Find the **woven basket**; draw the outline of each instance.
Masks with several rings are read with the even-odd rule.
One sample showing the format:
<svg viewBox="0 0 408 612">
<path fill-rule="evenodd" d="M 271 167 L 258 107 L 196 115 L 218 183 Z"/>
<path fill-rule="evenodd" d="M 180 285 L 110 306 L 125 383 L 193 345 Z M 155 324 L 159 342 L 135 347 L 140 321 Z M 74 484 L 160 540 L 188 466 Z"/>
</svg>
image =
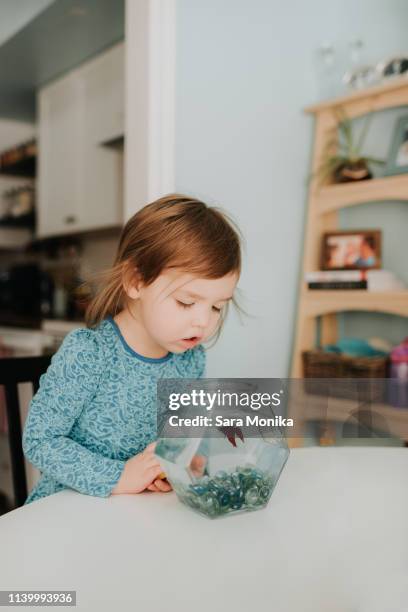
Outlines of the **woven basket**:
<svg viewBox="0 0 408 612">
<path fill-rule="evenodd" d="M 327 387 L 323 381 L 309 379 L 341 378 L 350 379 L 373 379 L 369 385 L 350 385 L 349 381 L 340 382 L 330 387 L 330 394 L 337 397 L 352 399 L 364 399 L 376 402 L 382 402 L 385 398 L 385 384 L 380 380 L 376 384 L 375 379 L 381 379 L 387 378 L 389 366 L 389 358 L 380 356 L 374 357 L 352 357 L 333 353 L 329 353 L 319 349 L 302 352 L 305 382 L 305 392 L 322 395 L 327 393 Z"/>
</svg>

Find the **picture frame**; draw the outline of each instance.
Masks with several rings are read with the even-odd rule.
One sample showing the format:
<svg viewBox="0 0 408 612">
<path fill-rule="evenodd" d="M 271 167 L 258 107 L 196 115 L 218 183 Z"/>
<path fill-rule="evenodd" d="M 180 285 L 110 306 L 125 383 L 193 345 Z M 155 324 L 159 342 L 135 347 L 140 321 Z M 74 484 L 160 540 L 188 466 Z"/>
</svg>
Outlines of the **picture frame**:
<svg viewBox="0 0 408 612">
<path fill-rule="evenodd" d="M 390 149 L 384 174 L 388 176 L 406 173 L 408 172 L 408 115 L 407 115 L 400 118 L 396 123 Z"/>
<path fill-rule="evenodd" d="M 365 270 L 381 268 L 382 244 L 382 235 L 381 230 L 358 230 L 327 232 L 323 234 L 321 256 L 321 270 Z"/>
</svg>

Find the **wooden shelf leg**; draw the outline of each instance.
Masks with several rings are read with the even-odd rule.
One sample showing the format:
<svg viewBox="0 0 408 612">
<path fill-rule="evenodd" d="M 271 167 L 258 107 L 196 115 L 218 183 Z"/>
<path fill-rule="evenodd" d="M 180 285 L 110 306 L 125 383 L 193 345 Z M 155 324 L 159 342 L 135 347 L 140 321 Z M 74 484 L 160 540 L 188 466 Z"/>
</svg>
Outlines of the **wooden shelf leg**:
<svg viewBox="0 0 408 612">
<path fill-rule="evenodd" d="M 338 324 L 337 317 L 336 313 L 330 313 L 322 316 L 321 318 L 320 341 L 321 345 L 330 344 L 336 343 L 338 339 Z"/>
<path fill-rule="evenodd" d="M 316 318 L 309 316 L 302 315 L 303 307 L 302 303 L 300 303 L 297 327 L 293 352 L 293 356 L 291 376 L 293 378 L 302 378 L 303 376 L 302 351 L 314 348 L 316 340 Z"/>
</svg>

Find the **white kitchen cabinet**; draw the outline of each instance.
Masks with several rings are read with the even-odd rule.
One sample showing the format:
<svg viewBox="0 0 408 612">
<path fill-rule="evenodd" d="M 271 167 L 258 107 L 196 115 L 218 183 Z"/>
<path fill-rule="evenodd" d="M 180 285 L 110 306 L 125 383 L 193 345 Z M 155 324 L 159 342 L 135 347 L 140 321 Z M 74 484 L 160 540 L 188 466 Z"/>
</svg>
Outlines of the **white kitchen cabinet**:
<svg viewBox="0 0 408 612">
<path fill-rule="evenodd" d="M 98 56 L 78 69 L 81 78 L 85 89 L 84 94 L 85 103 L 88 110 L 85 127 L 90 141 L 100 144 L 115 140 L 124 135 L 124 44 L 121 43 Z"/>
<path fill-rule="evenodd" d="M 81 170 L 81 229 L 93 228 L 97 222 L 99 227 L 117 225 L 121 223 L 123 218 L 122 196 L 123 176 L 123 152 L 104 144 L 123 135 L 123 64 L 124 58 L 123 44 L 106 52 L 78 70 L 81 89 L 82 157 Z"/>
<path fill-rule="evenodd" d="M 38 214 L 37 237 L 42 237 L 65 234 L 119 225 L 123 223 L 123 151 L 102 144 L 123 134 L 123 42 L 86 63 L 38 92 L 39 124 Z"/>
<path fill-rule="evenodd" d="M 38 225 L 37 232 L 40 237 L 69 232 L 79 227 L 80 197 L 81 186 L 80 181 L 81 103 L 81 89 L 78 74 L 74 72 L 62 78 L 40 91 L 38 98 L 39 124 L 38 133 L 39 144 L 38 151 Z"/>
</svg>

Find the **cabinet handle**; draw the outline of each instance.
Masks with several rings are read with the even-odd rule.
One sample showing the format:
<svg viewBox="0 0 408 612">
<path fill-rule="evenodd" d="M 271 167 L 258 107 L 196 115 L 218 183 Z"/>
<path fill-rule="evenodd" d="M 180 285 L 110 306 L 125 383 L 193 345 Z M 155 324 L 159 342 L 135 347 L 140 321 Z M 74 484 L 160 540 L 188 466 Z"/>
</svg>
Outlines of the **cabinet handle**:
<svg viewBox="0 0 408 612">
<path fill-rule="evenodd" d="M 76 221 L 76 216 L 72 215 L 71 215 L 64 217 L 64 222 L 67 224 L 75 223 Z"/>
</svg>

